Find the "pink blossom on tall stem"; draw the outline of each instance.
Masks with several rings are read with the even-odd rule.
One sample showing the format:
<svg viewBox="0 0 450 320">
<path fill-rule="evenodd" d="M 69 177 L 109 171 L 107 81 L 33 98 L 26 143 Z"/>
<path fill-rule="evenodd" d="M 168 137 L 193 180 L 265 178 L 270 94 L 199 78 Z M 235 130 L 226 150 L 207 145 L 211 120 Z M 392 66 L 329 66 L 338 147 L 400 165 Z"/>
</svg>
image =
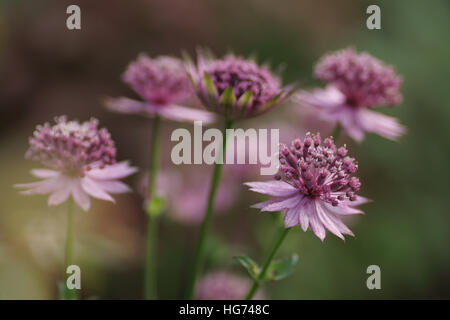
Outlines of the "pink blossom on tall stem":
<svg viewBox="0 0 450 320">
<path fill-rule="evenodd" d="M 247 279 L 228 272 L 221 271 L 218 271 L 207 274 L 198 280 L 195 297 L 198 300 L 241 300 L 249 288 L 250 283 Z M 258 300 L 264 299 L 264 295 L 260 290 L 255 295 L 253 299 Z"/>
<path fill-rule="evenodd" d="M 129 166 L 128 162 L 116 163 L 116 149 L 108 131 L 104 128 L 98 129 L 98 121 L 94 119 L 81 123 L 74 121 L 68 121 L 65 116 L 55 118 L 55 125 L 47 124 L 37 126 L 36 130 L 30 140 L 30 147 L 26 154 L 26 158 L 41 162 L 48 169 L 35 169 L 31 170 L 31 175 L 44 180 L 26 184 L 16 184 L 15 187 L 25 189 L 22 194 L 50 194 L 48 201 L 49 206 L 59 205 L 72 196 L 77 205 L 86 211 L 90 208 L 90 196 L 103 200 L 115 202 L 111 194 L 127 193 L 131 188 L 118 180 L 128 176 L 137 171 L 137 169 Z"/>
<path fill-rule="evenodd" d="M 363 213 L 354 207 L 369 201 L 365 198 L 357 195 L 361 185 L 359 179 L 353 175 L 358 170 L 358 165 L 354 158 L 347 156 L 348 151 L 345 145 L 337 149 L 331 137 L 322 140 L 319 134 L 312 134 L 308 133 L 303 140 L 295 139 L 290 147 L 281 144 L 279 153 L 280 161 L 280 167 L 274 181 L 262 182 L 253 182 L 245 183 L 252 191 L 271 196 L 271 200 L 257 204 L 253 207 L 269 212 L 284 211 L 284 224 L 287 229 L 299 224 L 304 231 L 310 228 L 315 235 L 323 241 L 327 230 L 344 240 L 344 234 L 353 236 L 352 231 L 340 220 L 344 216 Z"/>
<path fill-rule="evenodd" d="M 214 121 L 214 115 L 208 112 L 183 106 L 178 104 L 193 96 L 193 91 L 185 70 L 183 62 L 177 58 L 165 56 L 160 56 L 153 59 L 143 54 L 141 54 L 136 61 L 131 62 L 122 77 L 123 82 L 130 86 L 134 91 L 144 99 L 144 101 L 138 101 L 124 97 L 114 98 L 106 98 L 105 103 L 107 108 L 115 112 L 124 113 L 138 114 L 151 117 L 159 116 L 169 120 L 185 122 L 201 121 L 208 123 Z"/>
<path fill-rule="evenodd" d="M 318 110 L 322 118 L 327 121 L 340 124 L 351 138 L 359 142 L 363 140 L 365 132 L 371 132 L 392 140 L 396 139 L 406 132 L 406 128 L 400 124 L 397 119 L 369 110 L 374 107 L 385 106 L 394 106 L 402 103 L 401 87 L 402 81 L 391 66 L 385 64 L 367 53 L 358 53 L 350 48 L 323 56 L 315 67 L 314 76 L 327 84 L 326 89 L 318 89 L 311 91 L 300 91 L 296 97 L 299 103 L 305 106 L 309 106 Z"/>
<path fill-rule="evenodd" d="M 286 100 L 294 91 L 294 87 L 281 88 L 281 79 L 275 75 L 265 66 L 260 66 L 252 60 L 248 60 L 234 55 L 228 55 L 221 59 L 216 59 L 200 51 L 198 55 L 198 60 L 196 64 L 191 61 L 187 63 L 187 70 L 197 94 L 205 107 L 209 110 L 222 115 L 229 120 L 235 120 L 245 118 L 255 117 L 272 109 Z"/>
</svg>

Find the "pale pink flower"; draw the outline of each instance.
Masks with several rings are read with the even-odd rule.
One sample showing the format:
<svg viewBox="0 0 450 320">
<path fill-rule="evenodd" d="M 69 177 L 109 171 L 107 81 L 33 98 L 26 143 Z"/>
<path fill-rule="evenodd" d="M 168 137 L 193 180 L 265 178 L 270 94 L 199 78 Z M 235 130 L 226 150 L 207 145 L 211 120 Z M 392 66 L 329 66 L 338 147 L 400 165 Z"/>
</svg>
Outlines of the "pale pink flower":
<svg viewBox="0 0 450 320">
<path fill-rule="evenodd" d="M 137 171 L 137 169 L 129 166 L 128 162 L 116 163 L 116 149 L 108 131 L 104 128 L 98 129 L 98 121 L 94 119 L 81 123 L 74 121 L 67 121 L 66 116 L 55 118 L 55 125 L 46 122 L 43 126 L 39 125 L 30 140 L 30 147 L 26 154 L 26 158 L 38 161 L 51 169 L 35 169 L 31 170 L 31 175 L 44 180 L 26 184 L 16 184 L 15 187 L 26 189 L 22 194 L 49 194 L 48 205 L 54 206 L 62 203 L 72 196 L 76 204 L 86 211 L 90 208 L 90 196 L 100 199 L 115 202 L 110 194 L 116 194 L 128 192 L 130 188 L 119 180 Z"/>
<path fill-rule="evenodd" d="M 221 271 L 217 271 L 212 273 L 207 274 L 200 279 L 196 287 L 196 293 L 195 298 L 198 300 L 242 300 L 249 289 L 250 283 L 247 278 L 241 277 L 228 272 Z M 260 289 L 254 296 L 253 300 L 260 300 L 264 299 L 264 295 Z"/>
<path fill-rule="evenodd" d="M 253 61 L 232 55 L 228 55 L 221 59 L 216 59 L 200 51 L 198 55 L 198 60 L 196 64 L 191 61 L 187 63 L 187 69 L 199 98 L 203 104 L 208 110 L 212 111 L 232 120 L 254 117 L 266 112 L 277 106 L 286 100 L 295 90 L 292 86 L 284 88 L 281 87 L 281 79 L 275 75 L 265 66 L 260 66 Z"/>
<path fill-rule="evenodd" d="M 271 200 L 257 204 L 253 207 L 266 211 L 274 212 L 279 211 L 284 211 L 284 222 L 286 229 L 298 225 L 305 231 L 310 227 L 313 233 L 323 241 L 327 229 L 338 237 L 344 239 L 344 234 L 353 235 L 352 231 L 340 220 L 344 216 L 356 214 L 363 212 L 353 207 L 369 201 L 365 198 L 356 195 L 360 188 L 361 184 L 358 178 L 352 175 L 357 171 L 358 166 L 355 159 L 347 156 L 348 149 L 344 146 L 337 149 L 331 137 L 321 140 L 320 135 L 307 133 L 303 141 L 295 139 L 290 148 L 282 144 L 280 148 L 280 167 L 275 181 L 245 183 L 252 191 L 271 196 Z"/>
<path fill-rule="evenodd" d="M 392 140 L 396 140 L 400 136 L 406 132 L 406 128 L 400 124 L 397 119 L 369 110 L 371 108 L 388 105 L 395 106 L 402 102 L 402 96 L 400 91 L 402 81 L 392 67 L 386 65 L 377 59 L 366 53 L 357 53 L 350 48 L 322 57 L 316 67 L 314 76 L 327 84 L 326 89 L 317 89 L 310 92 L 304 91 L 298 93 L 297 99 L 300 104 L 316 108 L 324 120 L 335 123 L 339 123 L 350 137 L 359 142 L 363 140 L 365 132 L 371 132 Z"/>
<path fill-rule="evenodd" d="M 110 110 L 122 113 L 138 114 L 151 117 L 157 115 L 170 120 L 185 122 L 200 121 L 207 123 L 214 121 L 214 115 L 208 112 L 183 106 L 178 104 L 193 96 L 193 91 L 185 70 L 184 64 L 179 59 L 166 56 L 162 56 L 152 59 L 145 55 L 141 54 L 137 59 L 130 64 L 121 79 L 145 100 L 139 101 L 124 97 L 114 98 L 106 98 L 105 103 L 106 107 Z"/>
</svg>

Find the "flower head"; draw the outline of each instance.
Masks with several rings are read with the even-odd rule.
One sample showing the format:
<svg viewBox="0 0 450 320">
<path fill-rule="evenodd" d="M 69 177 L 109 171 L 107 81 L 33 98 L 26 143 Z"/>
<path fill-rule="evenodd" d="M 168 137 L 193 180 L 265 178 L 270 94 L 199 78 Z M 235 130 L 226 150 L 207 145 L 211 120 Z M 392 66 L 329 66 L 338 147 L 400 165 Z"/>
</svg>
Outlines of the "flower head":
<svg viewBox="0 0 450 320">
<path fill-rule="evenodd" d="M 371 108 L 388 105 L 393 106 L 398 105 L 402 100 L 401 90 L 402 79 L 397 75 L 392 67 L 385 64 L 367 53 L 358 53 L 349 48 L 322 57 L 316 66 L 314 76 L 327 84 L 326 89 L 318 89 L 311 92 L 304 91 L 299 93 L 298 98 L 301 104 L 314 107 L 320 111 L 322 118 L 331 122 L 339 122 L 349 135 L 355 140 L 360 141 L 364 138 L 364 132 L 370 132 L 378 134 L 389 139 L 395 140 L 407 130 L 395 119 L 369 110 Z"/>
<path fill-rule="evenodd" d="M 200 279 L 196 291 L 195 299 L 202 300 L 242 300 L 249 288 L 249 283 L 247 279 L 227 272 L 218 271 L 218 272 L 209 273 Z M 253 299 L 256 300 L 260 300 L 264 298 L 262 292 L 258 291 Z"/>
<path fill-rule="evenodd" d="M 328 84 L 334 85 L 345 95 L 347 104 L 351 106 L 360 107 L 371 107 L 387 105 L 398 105 L 402 100 L 402 96 L 400 91 L 402 82 L 401 78 L 397 76 L 393 68 L 385 64 L 367 53 L 356 53 L 353 49 L 349 48 L 322 57 L 316 66 L 314 73 L 315 77 Z"/>
<path fill-rule="evenodd" d="M 131 62 L 122 77 L 123 82 L 130 86 L 133 90 L 145 100 L 145 102 L 138 101 L 123 97 L 106 99 L 105 104 L 110 110 L 122 113 L 136 113 L 152 117 L 156 115 L 172 120 L 179 121 L 191 121 L 200 120 L 208 123 L 213 120 L 213 115 L 204 111 L 194 109 L 182 106 L 178 104 L 193 96 L 193 92 L 192 87 L 187 76 L 183 62 L 179 59 L 172 57 L 164 56 L 160 56 L 153 59 L 145 55 L 141 54 L 136 61 Z"/>
<path fill-rule="evenodd" d="M 270 72 L 266 67 L 258 65 L 253 61 L 232 55 L 228 55 L 221 59 L 206 58 L 200 52 L 197 64 L 188 64 L 188 70 L 199 97 L 206 108 L 220 114 L 229 119 L 235 120 L 236 119 L 253 117 L 268 111 L 282 102 L 292 94 L 294 90 L 288 90 L 285 88 L 281 88 L 281 80 Z"/>
<path fill-rule="evenodd" d="M 363 212 L 353 207 L 368 201 L 366 199 L 357 195 L 361 185 L 359 179 L 354 175 L 358 169 L 358 165 L 354 158 L 349 157 L 347 148 L 343 146 L 337 149 L 331 137 L 322 140 L 319 134 L 315 135 L 307 133 L 303 141 L 299 139 L 295 139 L 290 147 L 280 144 L 280 165 L 279 172 L 275 177 L 276 181 L 262 182 L 252 182 L 247 184 L 253 191 L 273 196 L 271 200 L 254 205 L 264 211 L 276 211 L 285 210 L 284 221 L 286 229 L 298 224 L 305 231 L 310 227 L 313 233 L 322 240 L 325 238 L 325 228 L 344 240 L 343 234 L 354 235 L 341 220 L 342 216 L 355 214 Z"/>
<path fill-rule="evenodd" d="M 27 184 L 19 184 L 15 187 L 28 189 L 23 194 L 50 194 L 48 205 L 57 205 L 63 202 L 71 195 L 79 206 L 86 211 L 90 208 L 89 195 L 103 200 L 114 201 L 108 193 L 123 193 L 129 191 L 129 187 L 117 180 L 133 173 L 137 170 L 129 166 L 127 162 L 116 163 L 116 149 L 108 131 L 104 128 L 98 129 L 98 121 L 94 119 L 81 123 L 74 121 L 67 121 L 65 116 L 55 118 L 55 125 L 47 123 L 38 126 L 30 140 L 30 147 L 26 154 L 26 158 L 41 162 L 41 163 L 51 169 L 35 169 L 31 171 L 32 175 L 45 180 Z"/>
</svg>

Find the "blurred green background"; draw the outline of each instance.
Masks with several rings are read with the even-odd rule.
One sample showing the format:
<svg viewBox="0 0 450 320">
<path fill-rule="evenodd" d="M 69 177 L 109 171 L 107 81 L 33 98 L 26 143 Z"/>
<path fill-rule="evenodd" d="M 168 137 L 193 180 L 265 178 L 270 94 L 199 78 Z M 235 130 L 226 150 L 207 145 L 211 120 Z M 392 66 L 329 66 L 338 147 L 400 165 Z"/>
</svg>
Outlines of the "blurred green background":
<svg viewBox="0 0 450 320">
<path fill-rule="evenodd" d="M 312 79 L 312 66 L 323 53 L 349 46 L 366 51 L 394 66 L 404 79 L 403 91 L 404 101 L 400 107 L 380 110 L 396 117 L 408 127 L 409 133 L 397 144 L 370 134 L 361 145 L 346 141 L 359 161 L 363 195 L 375 200 L 363 208 L 366 214 L 351 221 L 350 225 L 356 236 L 343 241 L 328 234 L 323 244 L 309 232 L 291 232 L 279 256 L 297 252 L 300 258 L 294 274 L 286 280 L 265 286 L 266 297 L 277 299 L 375 299 L 450 298 L 450 215 L 448 202 L 450 187 L 450 60 L 450 1 L 426 1 L 238 0 L 148 0 L 122 1 L 2 0 L 0 16 L 0 274 L 0 299 L 52 299 L 57 297 L 56 282 L 62 278 L 62 258 L 64 241 L 65 205 L 49 209 L 43 196 L 21 196 L 11 185 L 32 180 L 29 170 L 40 165 L 24 159 L 29 137 L 37 125 L 63 114 L 83 120 L 95 115 L 110 131 L 117 144 L 119 160 L 128 159 L 141 168 L 148 167 L 149 120 L 108 113 L 99 103 L 103 96 L 132 95 L 131 90 L 121 83 L 120 76 L 127 64 L 141 52 L 178 55 L 183 48 L 193 53 L 196 46 L 209 46 L 220 55 L 230 50 L 243 55 L 256 53 L 260 60 L 284 66 L 283 77 L 286 83 L 298 80 L 307 88 L 319 84 Z M 142 211 L 142 198 L 137 194 L 118 196 L 116 205 L 96 201 L 90 213 L 78 212 L 76 223 L 76 262 L 81 266 L 83 297 L 142 299 L 142 286 L 145 215 Z M 229 270 L 238 274 L 245 274 L 232 260 L 232 256 L 246 252 L 259 261 L 263 259 L 280 229 L 280 219 L 270 214 L 259 214 L 248 206 L 260 199 L 238 184 L 234 184 L 241 196 L 227 213 L 215 218 L 212 237 L 208 245 L 208 270 Z M 159 289 L 161 298 L 180 298 L 183 290 L 198 227 L 182 224 L 164 216 L 160 232 L 159 255 Z M 295 105 L 285 105 L 257 120 L 260 127 L 272 122 L 298 127 L 300 131 L 317 130 L 299 117 Z M 66 6 L 78 3 L 82 12 L 82 31 L 66 30 Z M 366 29 L 366 7 L 377 3 L 381 8 L 382 30 Z M 366 268 L 373 264 L 381 266 L 381 290 L 368 290 Z M 164 144 L 170 152 L 170 132 L 176 126 L 168 124 Z M 129 185 L 138 186 L 139 176 L 128 180 Z M 209 179 L 208 172 L 200 178 Z M 191 170 L 188 166 L 177 170 Z"/>
</svg>

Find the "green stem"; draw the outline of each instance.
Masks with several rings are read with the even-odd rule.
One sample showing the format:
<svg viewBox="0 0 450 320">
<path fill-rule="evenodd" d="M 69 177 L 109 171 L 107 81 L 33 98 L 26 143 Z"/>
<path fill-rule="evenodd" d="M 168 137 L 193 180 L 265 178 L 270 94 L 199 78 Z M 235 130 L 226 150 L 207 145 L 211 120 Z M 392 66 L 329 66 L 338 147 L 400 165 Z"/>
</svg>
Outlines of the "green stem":
<svg viewBox="0 0 450 320">
<path fill-rule="evenodd" d="M 266 275 L 268 269 L 276 253 L 287 235 L 290 230 L 290 228 L 286 228 L 282 233 L 280 237 L 277 241 L 270 254 L 266 260 L 261 271 L 256 279 L 253 280 L 253 284 L 245 298 L 247 300 L 251 300 L 257 291 L 259 287 L 263 281 Z"/>
<path fill-rule="evenodd" d="M 332 137 L 333 135 L 334 141 L 336 144 L 340 136 L 342 129 L 342 127 L 340 123 L 337 123 L 334 128 L 331 134 Z"/>
<path fill-rule="evenodd" d="M 152 130 L 151 134 L 149 178 L 148 187 L 148 201 L 146 206 L 147 214 L 146 255 L 145 264 L 144 293 L 145 299 L 156 299 L 157 295 L 156 266 L 155 260 L 156 255 L 157 229 L 157 222 L 158 218 L 157 215 L 151 215 L 149 208 L 155 194 L 155 187 L 158 168 L 159 138 L 160 119 L 157 115 L 153 120 Z"/>
<path fill-rule="evenodd" d="M 214 168 L 210 189 L 208 198 L 206 211 L 203 219 L 197 244 L 193 267 L 187 290 L 187 295 L 188 299 L 192 299 L 194 294 L 195 286 L 197 277 L 203 264 L 206 240 L 210 226 L 213 210 L 214 200 L 219 183 L 222 169 L 222 163 L 217 163 L 220 161 L 216 161 Z M 218 155 L 218 160 L 221 157 L 225 157 L 227 134 L 226 130 L 231 128 L 233 123 L 231 120 L 226 120 L 225 123 L 224 132 L 222 132 L 222 138 L 223 136 L 221 154 Z"/>
<path fill-rule="evenodd" d="M 67 213 L 66 236 L 65 246 L 64 271 L 64 282 L 62 283 L 63 289 L 62 293 L 60 297 L 65 300 L 74 300 L 78 297 L 75 289 L 70 290 L 67 288 L 66 277 L 67 276 L 66 272 L 68 267 L 72 265 L 73 253 L 73 245 L 74 231 L 73 222 L 74 218 L 73 214 L 74 210 L 74 203 L 72 199 L 68 199 Z"/>
</svg>

